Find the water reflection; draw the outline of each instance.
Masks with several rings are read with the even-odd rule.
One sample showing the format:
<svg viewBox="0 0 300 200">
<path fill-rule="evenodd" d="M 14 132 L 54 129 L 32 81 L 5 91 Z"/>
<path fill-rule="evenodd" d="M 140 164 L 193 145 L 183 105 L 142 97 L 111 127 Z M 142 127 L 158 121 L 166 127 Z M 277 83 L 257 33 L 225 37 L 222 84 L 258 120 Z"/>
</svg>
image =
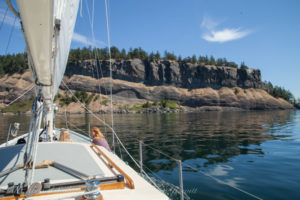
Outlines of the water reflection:
<svg viewBox="0 0 300 200">
<path fill-rule="evenodd" d="M 240 188 L 253 193 L 264 199 L 296 199 L 300 196 L 298 190 L 299 176 L 294 176 L 299 172 L 300 120 L 300 111 L 265 111 L 256 112 L 223 112 L 160 114 L 138 114 L 114 115 L 114 127 L 120 138 L 133 156 L 138 160 L 138 140 L 142 140 L 147 144 L 153 146 L 171 156 L 183 161 L 184 189 L 189 192 L 191 199 L 254 199 L 222 184 L 217 184 L 221 181 L 229 185 Z M 177 163 L 147 147 L 143 146 L 143 157 L 144 165 L 166 181 L 178 186 Z M 98 126 L 106 134 L 109 141 L 111 141 L 111 132 L 91 116 L 92 115 L 68 115 L 68 127 L 79 132 L 88 130 L 88 122 L 93 126 Z M 5 142 L 9 123 L 14 122 L 21 122 L 21 133 L 25 133 L 28 129 L 29 116 L 0 116 L 1 121 L 0 128 L 0 142 Z M 56 121 L 56 127 L 66 127 L 64 116 L 59 116 Z M 134 166 L 124 152 L 116 148 L 116 153 L 122 155 L 124 159 Z M 199 169 L 207 174 L 220 179 L 216 180 L 198 173 L 195 169 Z M 111 117 L 107 115 L 97 115 L 110 124 L 111 124 Z M 189 168 L 187 164 L 193 167 L 194 169 Z"/>
<path fill-rule="evenodd" d="M 206 166 L 217 163 L 224 163 L 233 157 L 242 154 L 252 154 L 263 155 L 264 153 L 260 145 L 263 141 L 279 139 L 283 137 L 287 137 L 289 133 L 282 133 L 278 134 L 278 129 L 283 126 L 288 126 L 291 122 L 294 111 L 285 110 L 287 111 L 251 112 L 214 112 L 192 113 L 152 114 L 136 114 L 114 115 L 114 127 L 119 136 L 128 148 L 135 158 L 138 158 L 138 144 L 137 140 L 142 140 L 146 144 L 154 146 L 160 150 L 173 157 L 183 161 L 193 159 L 201 159 L 199 166 Z M 109 129 L 104 127 L 99 121 L 90 115 L 85 114 L 79 115 L 67 115 L 69 123 L 68 126 L 72 129 L 76 130 L 75 126 L 80 129 L 79 132 L 88 130 L 88 122 L 93 126 L 98 126 L 106 134 L 109 141 L 111 141 L 111 134 Z M 176 162 L 165 162 L 166 157 L 154 151 L 146 146 L 144 146 L 143 158 L 147 166 L 155 171 L 164 170 L 171 170 L 176 166 Z M 25 133 L 28 129 L 29 116 L 0 116 L 1 120 L 1 132 L 0 136 L 1 142 L 5 141 L 9 123 L 17 121 L 21 123 L 20 133 Z M 59 116 L 56 120 L 56 127 L 66 127 L 65 121 L 63 116 Z M 111 115 L 97 115 L 110 124 L 111 124 Z M 127 159 L 126 155 L 121 151 L 122 155 Z M 115 152 L 120 153 L 118 148 Z"/>
</svg>

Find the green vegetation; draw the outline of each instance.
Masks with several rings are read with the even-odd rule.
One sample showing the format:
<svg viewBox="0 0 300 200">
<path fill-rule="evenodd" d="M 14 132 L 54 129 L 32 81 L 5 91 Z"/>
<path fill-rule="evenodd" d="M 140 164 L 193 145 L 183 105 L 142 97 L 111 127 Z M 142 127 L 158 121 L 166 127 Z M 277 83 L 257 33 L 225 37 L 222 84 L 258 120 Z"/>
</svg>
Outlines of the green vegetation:
<svg viewBox="0 0 300 200">
<path fill-rule="evenodd" d="M 157 60 L 172 60 L 185 63 L 201 64 L 208 65 L 225 66 L 237 68 L 239 66 L 234 62 L 229 62 L 224 58 L 220 58 L 216 59 L 212 56 L 208 57 L 209 56 L 199 56 L 198 58 L 194 55 L 183 58 L 167 51 L 164 52 L 164 57 L 162 57 L 158 51 L 155 54 L 154 52 L 148 53 L 140 47 L 138 48 L 130 48 L 128 52 L 124 49 L 120 50 L 116 47 L 114 45 L 111 49 L 111 58 L 119 60 L 125 60 L 137 58 L 144 60 L 152 61 Z M 26 54 L 11 54 L 6 55 L 0 55 L 0 76 L 6 74 L 19 73 L 23 73 L 28 67 Z M 83 60 L 94 59 L 96 58 L 100 60 L 109 60 L 109 53 L 108 48 L 98 48 L 84 47 L 70 50 L 68 61 L 68 63 L 71 63 Z M 242 61 L 241 68 L 249 68 Z"/>
<path fill-rule="evenodd" d="M 139 112 L 137 111 L 141 111 L 144 110 L 143 105 L 139 104 L 134 104 L 133 106 L 129 108 L 129 110 Z"/>
<path fill-rule="evenodd" d="M 94 93 L 90 94 L 90 95 L 85 91 L 76 91 L 74 94 L 74 96 L 71 96 L 66 93 L 65 94 L 64 96 L 60 94 L 58 94 L 55 96 L 55 100 L 59 99 L 59 105 L 61 106 L 68 105 L 73 102 L 77 102 L 77 99 L 81 101 L 79 102 L 86 103 L 84 104 L 89 105 L 92 100 L 95 101 L 99 98 L 99 95 L 97 95 Z"/>
<path fill-rule="evenodd" d="M 128 52 L 124 49 L 120 51 L 117 47 L 113 46 L 111 49 L 111 56 L 113 59 L 122 60 L 138 58 L 139 59 L 151 61 L 160 60 L 171 60 L 188 63 L 208 65 L 225 66 L 236 68 L 239 66 L 233 61 L 228 62 L 226 58 L 220 58 L 216 59 L 212 56 L 208 57 L 209 56 L 199 56 L 198 58 L 194 55 L 183 58 L 180 56 L 177 57 L 175 54 L 167 51 L 164 52 L 164 56 L 162 58 L 158 50 L 155 54 L 154 52 L 148 53 L 140 47 L 138 48 L 130 48 Z M 109 53 L 107 48 L 96 49 L 88 48 L 84 47 L 84 48 L 73 49 L 70 51 L 69 58 L 68 62 L 70 63 L 82 60 L 94 59 L 96 58 L 100 60 L 109 60 Z M 242 67 L 247 66 L 243 63 Z"/>
<path fill-rule="evenodd" d="M 26 55 L 24 54 L 11 54 L 13 55 L 7 54 L 9 55 L 0 55 L 0 76 L 4 75 L 5 74 L 22 73 L 28 68 Z"/>
<path fill-rule="evenodd" d="M 17 113 L 30 111 L 34 100 L 34 98 L 31 98 L 30 100 L 19 102 L 14 103 L 11 105 L 2 109 L 1 112 L 4 113 L 8 112 Z"/>
<path fill-rule="evenodd" d="M 160 105 L 162 108 L 166 108 L 175 109 L 179 108 L 180 106 L 177 105 L 176 102 L 169 100 L 167 100 L 163 99 L 162 101 L 161 99 Z"/>
<path fill-rule="evenodd" d="M 100 103 L 103 105 L 107 106 L 110 101 L 108 98 L 104 97 L 101 99 L 103 99 Z"/>
<path fill-rule="evenodd" d="M 239 92 L 239 89 L 237 88 L 236 89 L 235 87 L 234 92 L 236 96 Z"/>
<path fill-rule="evenodd" d="M 273 86 L 271 82 L 265 82 L 265 90 L 271 95 L 276 98 L 283 98 L 285 100 L 290 102 L 291 103 L 295 104 L 296 101 L 294 96 L 293 95 L 290 91 L 285 89 L 282 87 L 277 86 Z"/>
<path fill-rule="evenodd" d="M 130 106 L 129 110 L 134 111 L 138 111 L 147 110 L 145 109 L 156 107 L 160 109 L 166 109 L 164 108 L 175 109 L 182 109 L 182 107 L 175 102 L 170 100 L 166 100 L 164 99 L 160 101 L 156 100 L 152 103 L 147 101 L 146 103 L 142 104 L 134 104 L 131 108 Z"/>
<path fill-rule="evenodd" d="M 248 65 L 247 67 L 244 62 L 241 62 L 240 68 L 243 69 L 248 69 Z"/>
<path fill-rule="evenodd" d="M 151 103 L 147 101 L 146 103 L 141 106 L 144 108 L 152 108 L 152 104 Z"/>
<path fill-rule="evenodd" d="M 93 100 L 94 102 L 98 100 L 100 96 L 98 95 L 97 94 Z"/>
</svg>

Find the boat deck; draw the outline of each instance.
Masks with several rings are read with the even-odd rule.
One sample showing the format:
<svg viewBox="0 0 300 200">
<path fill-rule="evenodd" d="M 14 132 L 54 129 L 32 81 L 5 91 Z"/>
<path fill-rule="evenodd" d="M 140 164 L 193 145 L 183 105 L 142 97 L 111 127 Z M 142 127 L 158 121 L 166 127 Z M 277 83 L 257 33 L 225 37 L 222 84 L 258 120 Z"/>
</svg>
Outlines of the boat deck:
<svg viewBox="0 0 300 200">
<path fill-rule="evenodd" d="M 74 132 L 70 131 L 72 142 L 40 142 L 38 145 L 38 150 L 36 163 L 42 163 L 44 160 L 53 161 L 91 177 L 103 178 L 111 177 L 115 177 L 121 173 L 115 167 L 111 167 L 108 161 L 96 151 L 96 149 L 92 147 L 89 138 Z M 111 161 L 117 164 L 134 182 L 134 189 L 130 188 L 126 178 L 125 179 L 126 186 L 122 188 L 114 188 L 108 187 L 100 192 L 102 193 L 104 199 L 167 199 L 169 198 L 146 181 L 136 172 L 117 156 L 111 152 L 100 146 L 96 146 L 99 150 L 108 156 Z M 51 166 L 45 168 L 35 169 L 34 178 L 34 182 L 38 182 L 42 183 L 45 179 L 49 178 L 51 184 L 75 181 L 79 181 L 83 179 Z M 23 157 L 26 145 L 22 144 L 23 145 L 12 145 L 0 148 L 0 155 L 1 159 L 0 164 L 0 172 L 14 167 L 19 164 L 23 164 Z M 7 189 L 8 183 L 13 182 L 16 184 L 24 182 L 25 170 L 22 168 L 0 178 L 0 189 Z M 41 196 L 35 197 L 33 196 L 29 199 L 58 199 L 63 197 L 67 197 L 71 195 L 82 195 L 84 190 L 75 191 L 71 193 L 58 193 L 56 188 L 51 195 L 47 195 L 45 198 Z"/>
<path fill-rule="evenodd" d="M 89 177 L 97 176 L 98 177 L 104 177 L 104 174 L 99 165 L 95 160 L 92 153 L 90 149 L 86 148 L 86 146 L 80 143 L 68 143 L 62 142 L 50 143 L 47 142 L 43 143 L 39 143 L 37 156 L 36 163 L 42 163 L 44 160 L 53 161 L 68 167 L 73 168 L 80 172 L 85 174 Z M 23 164 L 24 153 L 25 149 L 25 145 L 18 145 L 14 146 L 8 147 L 0 149 L 0 155 L 1 159 L 0 164 L 0 169 L 1 171 L 13 168 L 20 164 Z M 51 180 L 71 180 L 77 178 L 69 174 L 64 172 L 51 166 L 45 168 L 35 169 L 34 182 L 40 182 L 47 178 Z M 16 184 L 23 183 L 25 175 L 25 169 L 20 169 L 12 173 L 7 176 L 0 178 L 0 184 L 5 185 L 10 182 L 14 182 Z"/>
</svg>

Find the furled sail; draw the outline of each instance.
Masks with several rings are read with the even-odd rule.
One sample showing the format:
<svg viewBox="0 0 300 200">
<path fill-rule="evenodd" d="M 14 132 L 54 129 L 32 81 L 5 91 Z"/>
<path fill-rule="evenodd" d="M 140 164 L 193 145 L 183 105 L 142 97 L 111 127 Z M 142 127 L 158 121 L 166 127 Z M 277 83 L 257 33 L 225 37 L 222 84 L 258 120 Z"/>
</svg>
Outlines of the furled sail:
<svg viewBox="0 0 300 200">
<path fill-rule="evenodd" d="M 45 100 L 52 100 L 57 92 L 63 76 L 66 67 L 71 41 L 77 15 L 79 0 L 17 0 L 19 10 L 25 39 L 27 45 L 28 55 L 31 62 L 36 84 L 41 85 L 42 87 L 42 95 Z"/>
</svg>

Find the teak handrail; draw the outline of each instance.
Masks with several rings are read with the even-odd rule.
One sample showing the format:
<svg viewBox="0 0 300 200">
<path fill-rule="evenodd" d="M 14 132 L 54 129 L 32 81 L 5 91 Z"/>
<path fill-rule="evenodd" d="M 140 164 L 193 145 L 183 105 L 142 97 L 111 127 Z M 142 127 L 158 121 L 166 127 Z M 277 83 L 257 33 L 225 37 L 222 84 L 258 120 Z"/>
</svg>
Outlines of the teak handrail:
<svg viewBox="0 0 300 200">
<path fill-rule="evenodd" d="M 98 156 L 102 156 L 107 160 L 109 164 L 121 173 L 124 177 L 128 186 L 130 189 L 134 189 L 135 188 L 133 180 L 118 166 L 98 147 L 97 146 L 96 144 L 92 143 L 91 145 L 92 149 L 94 147 L 98 152 L 97 154 Z"/>
</svg>

